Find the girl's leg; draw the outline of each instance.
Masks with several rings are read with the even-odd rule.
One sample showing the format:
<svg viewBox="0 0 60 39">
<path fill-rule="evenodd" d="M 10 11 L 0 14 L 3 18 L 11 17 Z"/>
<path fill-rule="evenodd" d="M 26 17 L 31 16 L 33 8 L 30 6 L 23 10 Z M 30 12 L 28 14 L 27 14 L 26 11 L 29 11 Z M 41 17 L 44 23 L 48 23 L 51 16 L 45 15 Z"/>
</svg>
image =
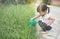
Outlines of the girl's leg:
<svg viewBox="0 0 60 39">
<path fill-rule="evenodd" d="M 47 34 L 49 32 L 41 30 L 40 32 L 43 34 Z"/>
<path fill-rule="evenodd" d="M 53 28 L 50 26 L 45 26 L 45 27 L 41 29 L 44 29 L 40 31 L 44 34 L 47 34 L 48 32 L 46 31 L 49 31 Z"/>
<path fill-rule="evenodd" d="M 48 31 L 52 29 L 52 27 L 51 26 L 47 26 L 47 24 L 41 21 L 38 21 L 38 23 L 42 29 L 41 32 L 46 33 L 46 31 Z M 43 27 L 44 27 L 44 28 L 43 29 Z"/>
<path fill-rule="evenodd" d="M 44 26 L 46 27 L 42 30 L 47 31 L 49 31 L 53 28 L 50 26 Z"/>
</svg>

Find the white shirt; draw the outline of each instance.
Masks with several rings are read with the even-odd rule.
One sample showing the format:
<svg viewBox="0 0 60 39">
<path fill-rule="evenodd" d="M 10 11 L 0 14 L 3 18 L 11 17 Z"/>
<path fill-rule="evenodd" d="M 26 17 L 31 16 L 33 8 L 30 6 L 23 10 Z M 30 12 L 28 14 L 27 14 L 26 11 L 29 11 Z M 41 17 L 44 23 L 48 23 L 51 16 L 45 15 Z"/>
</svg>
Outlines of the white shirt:
<svg viewBox="0 0 60 39">
<path fill-rule="evenodd" d="M 45 23 L 47 23 L 50 16 L 49 14 L 46 14 L 44 17 L 40 16 L 40 20 Z"/>
</svg>

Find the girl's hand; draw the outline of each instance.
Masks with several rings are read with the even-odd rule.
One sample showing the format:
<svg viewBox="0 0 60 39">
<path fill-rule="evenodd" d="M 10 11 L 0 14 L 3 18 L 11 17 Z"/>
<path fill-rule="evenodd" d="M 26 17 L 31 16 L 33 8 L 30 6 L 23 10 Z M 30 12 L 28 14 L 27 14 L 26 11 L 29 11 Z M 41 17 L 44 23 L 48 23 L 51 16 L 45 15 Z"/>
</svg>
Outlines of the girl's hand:
<svg viewBox="0 0 60 39">
<path fill-rule="evenodd" d="M 48 20 L 47 26 L 51 25 L 55 20 L 55 19 L 50 17 Z"/>
<path fill-rule="evenodd" d="M 31 18 L 31 20 L 34 20 L 34 18 Z"/>
</svg>

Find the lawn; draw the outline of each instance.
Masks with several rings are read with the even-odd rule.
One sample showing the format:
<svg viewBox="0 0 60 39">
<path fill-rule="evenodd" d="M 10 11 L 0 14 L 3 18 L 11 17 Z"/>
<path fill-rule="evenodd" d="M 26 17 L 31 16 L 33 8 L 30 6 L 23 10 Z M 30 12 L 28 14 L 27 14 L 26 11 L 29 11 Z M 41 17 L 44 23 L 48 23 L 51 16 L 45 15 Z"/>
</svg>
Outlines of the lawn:
<svg viewBox="0 0 60 39">
<path fill-rule="evenodd" d="M 35 26 L 28 28 L 26 27 L 28 27 L 30 18 L 32 18 L 33 17 L 35 12 L 34 9 L 33 5 L 29 4 L 23 5 L 14 5 L 10 4 L 12 5 L 8 5 L 6 6 L 4 5 L 0 6 L 0 39 L 37 39 L 36 36 L 36 27 Z"/>
</svg>

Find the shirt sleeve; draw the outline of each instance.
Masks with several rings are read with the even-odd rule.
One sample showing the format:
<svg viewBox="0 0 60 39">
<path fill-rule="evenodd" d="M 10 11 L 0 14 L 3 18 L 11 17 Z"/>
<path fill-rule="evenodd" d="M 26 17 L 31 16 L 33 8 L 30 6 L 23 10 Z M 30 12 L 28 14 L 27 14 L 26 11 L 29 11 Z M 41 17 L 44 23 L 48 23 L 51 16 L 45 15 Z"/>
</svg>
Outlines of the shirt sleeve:
<svg viewBox="0 0 60 39">
<path fill-rule="evenodd" d="M 48 14 L 44 17 L 49 18 L 50 18 L 50 14 Z"/>
</svg>

